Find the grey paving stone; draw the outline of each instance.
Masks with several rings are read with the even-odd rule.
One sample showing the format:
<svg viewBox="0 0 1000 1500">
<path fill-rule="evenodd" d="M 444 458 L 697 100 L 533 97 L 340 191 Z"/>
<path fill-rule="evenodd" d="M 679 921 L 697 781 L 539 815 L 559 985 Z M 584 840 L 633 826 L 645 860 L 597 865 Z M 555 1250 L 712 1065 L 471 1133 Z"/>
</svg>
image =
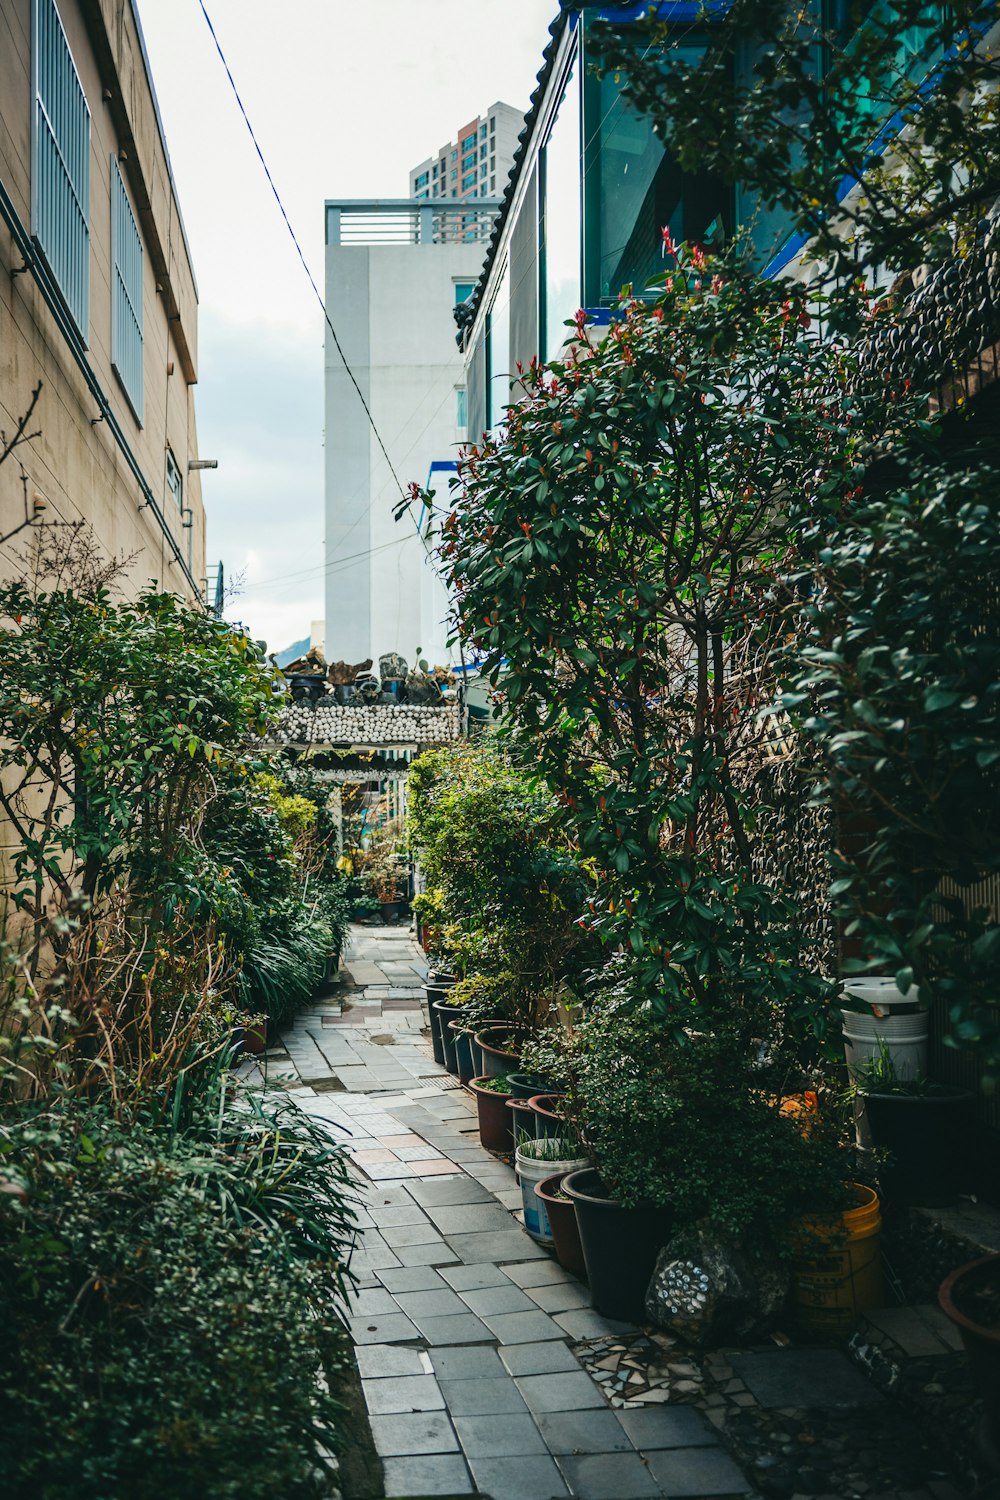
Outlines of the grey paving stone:
<svg viewBox="0 0 1000 1500">
<path fill-rule="evenodd" d="M 356 1349 L 355 1357 L 362 1380 L 381 1378 L 418 1376 L 429 1373 L 431 1369 L 428 1355 L 421 1350 L 383 1344 L 362 1346 Z"/>
<path fill-rule="evenodd" d="M 351 1319 L 349 1325 L 351 1336 L 356 1345 L 373 1344 L 398 1343 L 416 1341 L 419 1336 L 414 1324 L 401 1313 L 389 1313 Z"/>
<path fill-rule="evenodd" d="M 376 1449 L 381 1456 L 402 1456 L 457 1451 L 458 1443 L 450 1421 L 445 1412 L 428 1413 L 397 1414 L 390 1416 L 374 1416 L 370 1418 L 370 1425 Z"/>
<path fill-rule="evenodd" d="M 459 1291 L 471 1290 L 489 1287 L 503 1287 L 512 1285 L 504 1271 L 491 1263 L 467 1265 L 459 1263 L 441 1268 L 440 1275 L 453 1287 Z"/>
<path fill-rule="evenodd" d="M 414 1315 L 413 1320 L 428 1343 L 441 1346 L 486 1342 L 491 1339 L 491 1333 L 477 1317 L 469 1311 L 439 1316 Z"/>
<path fill-rule="evenodd" d="M 448 1409 L 453 1416 L 506 1414 L 516 1412 L 523 1413 L 527 1411 L 527 1407 L 513 1381 L 505 1375 L 499 1378 L 487 1378 L 441 1382 L 441 1392 Z"/>
<path fill-rule="evenodd" d="M 466 1304 L 479 1316 L 518 1312 L 525 1312 L 538 1310 L 521 1289 L 508 1282 L 502 1285 L 464 1291 L 460 1294 Z"/>
<path fill-rule="evenodd" d="M 438 1347 L 430 1349 L 427 1355 L 434 1371 L 440 1381 L 470 1380 L 485 1378 L 503 1378 L 504 1368 L 494 1347 L 485 1345 L 466 1347 Z"/>
<path fill-rule="evenodd" d="M 611 1453 L 632 1451 L 633 1446 L 612 1411 L 606 1408 L 601 1410 L 566 1411 L 538 1413 L 536 1419 L 550 1452 L 556 1455 L 580 1453 Z"/>
<path fill-rule="evenodd" d="M 366 1198 L 367 1208 L 375 1216 L 381 1208 L 392 1206 L 409 1206 L 413 1203 L 413 1199 L 409 1192 L 401 1185 L 395 1186 L 387 1184 L 368 1188 Z"/>
<path fill-rule="evenodd" d="M 434 1377 L 426 1374 L 390 1379 L 381 1378 L 363 1382 L 363 1390 L 369 1414 L 376 1415 L 444 1410 L 446 1405 L 444 1397 Z"/>
<path fill-rule="evenodd" d="M 438 1271 L 432 1267 L 425 1266 L 387 1268 L 377 1272 L 378 1280 L 392 1293 L 443 1290 L 447 1289 Z"/>
<path fill-rule="evenodd" d="M 436 1181 L 430 1179 L 412 1181 L 408 1186 L 411 1198 L 423 1207 L 477 1203 L 492 1203 L 492 1195 L 476 1181 L 464 1174 Z"/>
<path fill-rule="evenodd" d="M 592 1309 L 583 1308 L 560 1313 L 554 1315 L 554 1320 L 562 1331 L 575 1340 L 586 1340 L 614 1334 L 636 1332 L 633 1325 L 605 1318 Z"/>
<path fill-rule="evenodd" d="M 575 1282 L 557 1282 L 550 1284 L 527 1288 L 526 1293 L 539 1308 L 550 1314 L 590 1307 L 590 1298 L 587 1289 Z"/>
<path fill-rule="evenodd" d="M 384 1486 L 387 1500 L 405 1500 L 405 1497 L 456 1496 L 476 1493 L 466 1463 L 459 1453 L 401 1458 L 386 1458 L 384 1465 Z"/>
<path fill-rule="evenodd" d="M 412 1318 L 465 1313 L 469 1310 L 457 1293 L 443 1286 L 439 1289 L 415 1291 L 397 1294 L 398 1308 Z"/>
<path fill-rule="evenodd" d="M 551 1257 L 517 1263 L 503 1263 L 503 1269 L 507 1277 L 523 1288 L 556 1284 L 570 1284 L 576 1286 L 581 1284 Z M 512 1257 L 512 1261 L 517 1261 L 517 1257 Z"/>
<path fill-rule="evenodd" d="M 458 1258 L 456 1254 L 444 1241 L 436 1243 L 416 1245 L 400 1246 L 393 1252 L 397 1258 L 397 1263 L 406 1266 L 437 1266 L 455 1262 Z"/>
<path fill-rule="evenodd" d="M 536 1309 L 532 1311 L 501 1313 L 484 1316 L 483 1321 L 501 1344 L 539 1342 L 559 1338 L 559 1329 L 547 1314 Z"/>
<path fill-rule="evenodd" d="M 938 1355 L 961 1347 L 961 1339 L 957 1330 L 937 1305 L 924 1304 L 912 1306 L 883 1308 L 865 1314 L 866 1321 L 889 1336 L 909 1358 Z"/>
<path fill-rule="evenodd" d="M 560 1500 L 569 1493 L 553 1459 L 547 1456 L 529 1456 L 512 1458 L 492 1458 L 476 1457 L 469 1461 L 479 1492 L 496 1500 Z"/>
<path fill-rule="evenodd" d="M 616 1416 L 636 1448 L 644 1451 L 692 1446 L 716 1446 L 718 1441 L 715 1433 L 699 1412 L 690 1406 L 659 1406 L 616 1411 Z"/>
<path fill-rule="evenodd" d="M 583 1369 L 575 1372 L 557 1373 L 539 1373 L 518 1378 L 516 1385 L 532 1413 L 568 1412 L 605 1407 L 605 1402 L 597 1383 Z"/>
<path fill-rule="evenodd" d="M 608 1453 L 604 1454 L 560 1457 L 560 1467 L 574 1494 L 580 1500 L 645 1500 L 649 1497 L 658 1497 L 662 1492 L 637 1454 Z M 668 1492 L 679 1495 L 682 1491 Z"/>
<path fill-rule="evenodd" d="M 495 1203 L 451 1206 L 432 1205 L 427 1208 L 426 1213 L 440 1233 L 448 1237 L 459 1234 L 486 1232 L 505 1232 L 511 1229 L 510 1213 Z"/>
<path fill-rule="evenodd" d="M 513 1228 L 509 1231 L 454 1235 L 449 1238 L 449 1244 L 456 1255 L 466 1263 L 489 1261 L 496 1263 L 514 1259 L 545 1258 L 547 1252 L 533 1243 L 523 1231 Z"/>
<path fill-rule="evenodd" d="M 462 1447 L 468 1457 L 502 1458 L 546 1453 L 546 1446 L 534 1421 L 526 1413 L 497 1415 L 455 1417 L 454 1422 Z"/>
<path fill-rule="evenodd" d="M 732 1368 L 764 1408 L 780 1407 L 806 1408 L 867 1405 L 883 1401 L 884 1397 L 850 1362 L 846 1356 L 835 1350 L 789 1348 L 771 1351 L 739 1353 L 731 1357 Z"/>
<path fill-rule="evenodd" d="M 417 1244 L 431 1244 L 444 1245 L 444 1239 L 424 1217 L 421 1222 L 386 1226 L 381 1231 L 386 1243 L 395 1250 L 399 1247 Z"/>
<path fill-rule="evenodd" d="M 350 1305 L 352 1316 L 359 1319 L 369 1315 L 397 1312 L 401 1310 L 393 1297 L 387 1290 L 379 1288 L 360 1291 L 351 1298 Z"/>
<path fill-rule="evenodd" d="M 720 1448 L 692 1447 L 650 1452 L 646 1454 L 650 1472 L 664 1494 L 670 1496 L 698 1497 L 703 1496 L 746 1495 L 754 1488 L 730 1456 Z"/>
<path fill-rule="evenodd" d="M 544 1342 L 502 1346 L 499 1352 L 502 1361 L 513 1376 L 520 1376 L 566 1372 L 581 1372 L 581 1365 L 566 1342 Z"/>
</svg>

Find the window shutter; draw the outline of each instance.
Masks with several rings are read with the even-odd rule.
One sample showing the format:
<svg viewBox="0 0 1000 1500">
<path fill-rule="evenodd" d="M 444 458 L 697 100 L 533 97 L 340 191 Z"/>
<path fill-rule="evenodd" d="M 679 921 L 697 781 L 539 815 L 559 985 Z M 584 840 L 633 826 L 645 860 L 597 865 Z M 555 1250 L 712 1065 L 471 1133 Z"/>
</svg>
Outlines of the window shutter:
<svg viewBox="0 0 1000 1500">
<path fill-rule="evenodd" d="M 34 81 L 32 203 L 33 232 L 82 338 L 87 342 L 89 315 L 89 238 L 90 112 L 54 0 L 33 0 L 33 59 Z"/>
<path fill-rule="evenodd" d="M 111 156 L 111 199 L 113 276 L 112 299 L 112 361 L 139 423 L 143 421 L 143 246 L 117 159 Z"/>
</svg>

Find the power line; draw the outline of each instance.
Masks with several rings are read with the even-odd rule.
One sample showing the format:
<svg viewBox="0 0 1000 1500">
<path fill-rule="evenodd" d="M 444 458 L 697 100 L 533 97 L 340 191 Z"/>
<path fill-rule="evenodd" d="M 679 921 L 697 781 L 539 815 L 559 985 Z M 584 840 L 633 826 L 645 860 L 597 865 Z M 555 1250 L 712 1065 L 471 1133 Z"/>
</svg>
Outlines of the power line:
<svg viewBox="0 0 1000 1500">
<path fill-rule="evenodd" d="M 316 284 L 248 116 L 234 78 L 203 0 L 199 0 L 199 5 L 232 89 L 239 109 L 280 212 L 313 292 L 320 307 L 334 344 L 357 394 L 401 497 L 405 494 L 366 399 L 345 355 L 323 298 Z"/>
</svg>

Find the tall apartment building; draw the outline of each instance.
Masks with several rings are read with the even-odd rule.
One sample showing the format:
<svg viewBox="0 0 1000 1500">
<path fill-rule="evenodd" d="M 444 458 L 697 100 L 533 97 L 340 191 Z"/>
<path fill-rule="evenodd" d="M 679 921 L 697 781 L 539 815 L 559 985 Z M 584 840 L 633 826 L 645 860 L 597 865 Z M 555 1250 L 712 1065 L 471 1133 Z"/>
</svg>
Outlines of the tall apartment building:
<svg viewBox="0 0 1000 1500">
<path fill-rule="evenodd" d="M 197 376 L 197 290 L 134 0 L 5 0 L 0 9 L 0 287 L 0 428 L 10 439 L 39 382 L 43 385 L 29 428 L 35 435 L 0 470 L 0 536 L 6 536 L 35 508 L 49 521 L 87 521 L 106 555 L 136 554 L 129 576 L 136 588 L 152 577 L 162 586 L 194 599 L 204 593 L 205 547 L 193 391 Z M 15 551 L 31 533 L 26 530 L 0 550 L 0 577 L 16 566 Z"/>
<path fill-rule="evenodd" d="M 457 132 L 455 140 L 442 147 L 436 156 L 422 162 L 410 171 L 410 195 L 415 198 L 445 198 L 502 197 L 524 119 L 523 113 L 503 102 L 495 102 L 485 114 L 465 123 Z"/>
</svg>

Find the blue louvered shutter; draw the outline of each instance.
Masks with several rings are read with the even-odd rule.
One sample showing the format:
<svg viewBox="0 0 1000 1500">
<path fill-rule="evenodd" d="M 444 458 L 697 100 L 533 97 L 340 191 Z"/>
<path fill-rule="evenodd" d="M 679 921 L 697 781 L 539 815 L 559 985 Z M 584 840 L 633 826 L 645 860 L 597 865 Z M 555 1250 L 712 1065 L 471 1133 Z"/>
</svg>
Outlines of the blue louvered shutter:
<svg viewBox="0 0 1000 1500">
<path fill-rule="evenodd" d="M 112 277 L 112 362 L 139 423 L 143 421 L 143 251 L 142 242 L 117 160 L 111 156 Z"/>
<path fill-rule="evenodd" d="M 90 112 L 54 0 L 33 0 L 33 54 L 34 90 L 32 202 L 33 233 L 76 325 L 86 343 L 89 317 L 89 240 Z"/>
</svg>

